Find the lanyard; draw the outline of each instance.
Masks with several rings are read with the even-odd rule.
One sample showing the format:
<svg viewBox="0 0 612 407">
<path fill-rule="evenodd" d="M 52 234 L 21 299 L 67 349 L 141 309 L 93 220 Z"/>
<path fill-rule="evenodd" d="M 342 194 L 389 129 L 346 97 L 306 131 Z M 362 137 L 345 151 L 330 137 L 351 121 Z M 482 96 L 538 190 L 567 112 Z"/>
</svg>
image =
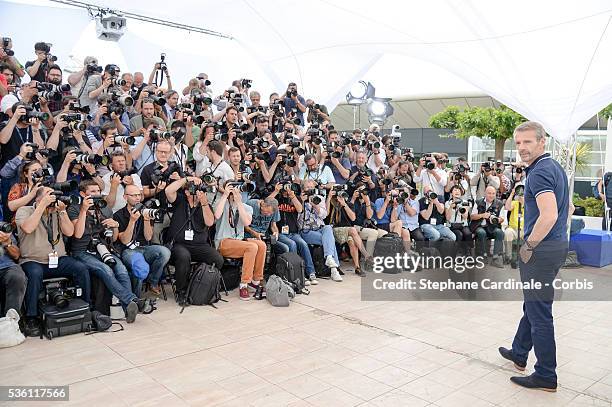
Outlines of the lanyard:
<svg viewBox="0 0 612 407">
<path fill-rule="evenodd" d="M 229 204 L 228 211 L 228 222 L 230 226 L 234 229 L 234 237 L 237 238 L 238 236 L 237 230 L 239 218 L 239 213 L 238 209 L 232 210 L 232 206 L 230 205 Z"/>
<path fill-rule="evenodd" d="M 24 144 L 29 142 L 33 142 L 33 136 L 31 128 L 31 126 L 29 126 L 25 128 L 26 131 L 26 135 L 24 140 L 22 129 L 16 127 L 17 130 L 19 134 L 19 138 L 21 139 L 23 145 Z M 29 140 L 31 139 L 32 141 Z"/>
<path fill-rule="evenodd" d="M 61 229 L 59 223 L 60 222 L 59 217 L 57 218 L 58 228 L 57 235 L 55 239 L 53 239 L 53 227 L 52 214 L 48 212 L 47 217 L 47 222 L 41 219 L 41 222 L 46 229 L 47 233 L 48 240 L 52 247 L 52 250 L 55 251 L 55 246 L 59 243 L 61 235 Z"/>
</svg>

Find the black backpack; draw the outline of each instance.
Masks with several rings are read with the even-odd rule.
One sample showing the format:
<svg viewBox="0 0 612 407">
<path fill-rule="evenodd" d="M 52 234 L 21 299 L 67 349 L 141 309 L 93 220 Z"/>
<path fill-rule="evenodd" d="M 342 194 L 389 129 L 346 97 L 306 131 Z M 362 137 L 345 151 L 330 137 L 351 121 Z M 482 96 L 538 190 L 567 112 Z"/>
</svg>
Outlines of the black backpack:
<svg viewBox="0 0 612 407">
<path fill-rule="evenodd" d="M 387 234 L 377 239 L 375 246 L 374 253 L 373 257 L 390 257 L 395 258 L 398 252 L 402 257 L 405 251 L 402 239 L 398 234 L 394 233 L 387 233 Z M 383 273 L 395 274 L 403 272 L 401 268 L 394 267 L 390 268 L 384 268 Z"/>
<path fill-rule="evenodd" d="M 220 292 L 221 274 L 215 265 L 210 265 L 206 263 L 200 263 L 195 268 L 190 275 L 186 293 L 187 299 L 187 303 L 190 305 L 210 305 L 214 307 L 214 303 L 218 302 L 221 298 Z M 182 307 L 181 314 L 184 310 L 185 306 Z"/>
<path fill-rule="evenodd" d="M 305 269 L 304 260 L 296 253 L 287 252 L 277 256 L 276 269 L 276 275 L 287 280 L 292 286 L 296 294 L 304 293 L 308 295 L 309 291 L 305 287 Z"/>
<path fill-rule="evenodd" d="M 315 271 L 316 277 L 319 278 L 329 278 L 331 275 L 331 269 L 325 265 L 325 260 L 323 247 L 318 245 L 309 245 L 309 248 Z"/>
</svg>

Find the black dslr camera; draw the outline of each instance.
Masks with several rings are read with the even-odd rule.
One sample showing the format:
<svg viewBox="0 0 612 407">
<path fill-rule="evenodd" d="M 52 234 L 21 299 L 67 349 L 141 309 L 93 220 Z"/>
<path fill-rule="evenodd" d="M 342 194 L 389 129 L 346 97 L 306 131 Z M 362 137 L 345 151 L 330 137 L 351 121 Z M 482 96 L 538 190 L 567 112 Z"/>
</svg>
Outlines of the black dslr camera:
<svg viewBox="0 0 612 407">
<path fill-rule="evenodd" d="M 157 185 L 161 182 L 168 182 L 170 177 L 172 173 L 177 172 L 181 177 L 185 177 L 184 176 L 183 172 L 179 164 L 173 161 L 173 162 L 168 163 L 168 167 L 164 171 L 162 166 L 158 164 L 151 175 L 151 181 L 153 185 Z"/>
<path fill-rule="evenodd" d="M 46 280 L 44 283 L 44 290 L 41 294 L 40 301 L 46 304 L 51 304 L 60 309 L 66 308 L 69 304 L 70 300 L 82 296 L 82 289 L 77 286 L 70 286 L 67 278 L 60 277 Z"/>
</svg>

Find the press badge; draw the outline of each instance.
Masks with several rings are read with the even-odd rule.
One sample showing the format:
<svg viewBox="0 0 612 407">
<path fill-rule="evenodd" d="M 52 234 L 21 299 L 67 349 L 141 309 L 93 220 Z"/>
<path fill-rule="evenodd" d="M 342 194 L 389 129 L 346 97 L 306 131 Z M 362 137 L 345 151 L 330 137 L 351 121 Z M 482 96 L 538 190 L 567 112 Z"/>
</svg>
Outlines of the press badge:
<svg viewBox="0 0 612 407">
<path fill-rule="evenodd" d="M 188 241 L 192 241 L 194 237 L 194 231 L 190 229 L 189 230 L 185 230 L 185 240 Z"/>
<path fill-rule="evenodd" d="M 289 234 L 289 229 L 288 225 L 284 225 L 283 227 L 282 225 L 281 232 L 283 234 Z"/>
<path fill-rule="evenodd" d="M 51 253 L 49 253 L 49 261 L 48 266 L 50 269 L 59 267 L 58 266 L 59 257 L 56 251 Z"/>
<path fill-rule="evenodd" d="M 432 226 L 433 225 L 437 225 L 437 219 L 435 218 L 431 218 L 430 222 Z"/>
</svg>

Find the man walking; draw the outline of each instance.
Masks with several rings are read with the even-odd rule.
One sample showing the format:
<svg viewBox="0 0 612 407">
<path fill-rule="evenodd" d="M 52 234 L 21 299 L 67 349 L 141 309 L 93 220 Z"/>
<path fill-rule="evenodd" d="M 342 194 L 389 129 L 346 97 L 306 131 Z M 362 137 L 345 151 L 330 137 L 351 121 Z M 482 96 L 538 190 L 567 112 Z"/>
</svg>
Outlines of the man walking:
<svg viewBox="0 0 612 407">
<path fill-rule="evenodd" d="M 524 289 L 523 316 L 520 321 L 511 349 L 500 347 L 499 352 L 505 358 L 512 361 L 518 370 L 524 371 L 528 355 L 533 346 L 536 359 L 535 372 L 528 376 L 511 377 L 511 381 L 523 387 L 553 392 L 557 389 L 556 362 L 556 350 L 552 309 L 554 290 L 552 283 L 565 259 L 567 252 L 567 224 L 569 205 L 568 178 L 560 164 L 544 153 L 546 137 L 544 128 L 537 122 L 524 122 L 513 131 L 516 147 L 522 159 L 527 165 L 524 198 L 525 205 L 524 242 L 519 253 L 519 267 L 522 282 L 534 281 L 541 284 L 542 289 Z"/>
</svg>

